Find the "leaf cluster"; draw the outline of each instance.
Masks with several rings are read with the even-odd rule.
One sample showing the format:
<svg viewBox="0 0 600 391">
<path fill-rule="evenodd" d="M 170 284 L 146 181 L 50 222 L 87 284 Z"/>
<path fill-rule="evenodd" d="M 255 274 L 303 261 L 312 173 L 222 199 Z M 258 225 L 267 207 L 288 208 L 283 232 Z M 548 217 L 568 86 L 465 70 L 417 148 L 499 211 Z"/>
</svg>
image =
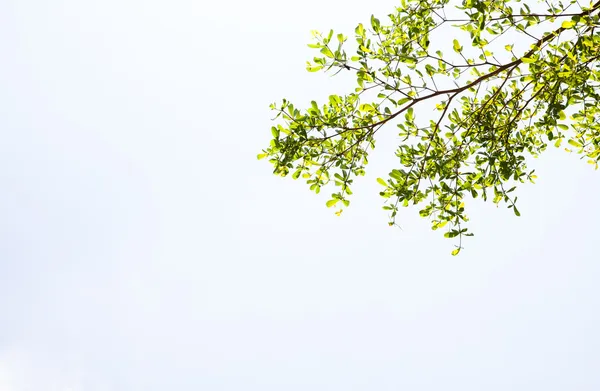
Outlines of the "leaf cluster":
<svg viewBox="0 0 600 391">
<path fill-rule="evenodd" d="M 519 216 L 514 191 L 520 183 L 533 182 L 536 176 L 526 165 L 527 156 L 537 157 L 550 144 L 579 154 L 597 169 L 600 157 L 600 1 L 584 5 L 577 1 L 536 3 L 511 0 L 467 0 L 451 5 L 449 0 L 402 0 L 400 6 L 382 22 L 373 15 L 367 25 L 357 24 L 351 46 L 347 36 L 330 31 L 326 36 L 314 31 L 314 42 L 308 45 L 319 53 L 306 65 L 309 72 L 350 72 L 356 77 L 356 87 L 344 96 L 332 95 L 324 102 L 311 101 L 309 108 L 301 109 L 285 99 L 270 106 L 276 113 L 270 145 L 257 157 L 266 158 L 274 165 L 274 174 L 305 179 L 311 190 L 318 193 L 328 185 L 335 189 L 327 203 L 329 208 L 339 203 L 349 206 L 354 178 L 365 175 L 369 152 L 375 147 L 376 135 L 386 125 L 395 125 L 401 142 L 396 151 L 397 163 L 386 178 L 378 178 L 391 224 L 395 225 L 400 206 L 420 205 L 419 214 L 431 220 L 432 230 L 445 229 L 444 236 L 458 239 L 453 255 L 461 250 L 463 237 L 472 235 L 466 226 L 465 199 L 481 197 L 496 204 L 504 203 Z M 415 107 L 431 105 L 432 115 L 416 115 Z M 434 47 L 431 42 L 433 36 L 447 39 Z"/>
</svg>

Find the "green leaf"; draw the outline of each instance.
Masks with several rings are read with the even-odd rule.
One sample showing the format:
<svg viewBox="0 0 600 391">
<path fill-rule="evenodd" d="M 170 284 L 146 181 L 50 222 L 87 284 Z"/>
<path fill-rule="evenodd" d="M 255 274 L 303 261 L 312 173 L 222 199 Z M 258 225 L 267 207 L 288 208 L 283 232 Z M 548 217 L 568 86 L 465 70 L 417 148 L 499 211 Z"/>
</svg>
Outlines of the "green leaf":
<svg viewBox="0 0 600 391">
<path fill-rule="evenodd" d="M 560 147 L 562 142 L 562 140 L 560 137 L 554 144 L 555 147 Z"/>
<path fill-rule="evenodd" d="M 451 252 L 452 257 L 453 256 L 455 256 L 459 254 L 460 250 L 460 248 L 457 248 L 455 249 Z"/>
<path fill-rule="evenodd" d="M 359 23 L 355 29 L 355 33 L 360 36 L 364 35 L 365 32 L 364 27 L 362 24 L 363 23 Z"/>
<path fill-rule="evenodd" d="M 432 227 L 433 230 L 436 230 L 445 226 L 448 222 L 449 221 L 437 221 L 439 222 L 435 222 Z"/>
<path fill-rule="evenodd" d="M 323 47 L 320 51 L 321 53 L 330 58 L 334 58 L 334 55 L 328 47 Z"/>
<path fill-rule="evenodd" d="M 561 27 L 565 29 L 569 29 L 575 25 L 576 23 L 573 21 L 564 21 L 561 25 Z"/>
<path fill-rule="evenodd" d="M 322 65 L 312 66 L 310 65 L 305 68 L 310 72 L 316 72 L 322 69 L 323 67 Z"/>
<path fill-rule="evenodd" d="M 331 29 L 329 32 L 328 37 L 323 41 L 327 44 L 331 39 L 334 33 L 335 32 Z"/>
<path fill-rule="evenodd" d="M 459 231 L 455 230 L 451 230 L 451 231 L 445 233 L 444 236 L 444 237 L 448 238 L 452 238 L 457 236 L 459 235 Z"/>
<path fill-rule="evenodd" d="M 332 199 L 328 201 L 327 200 L 326 205 L 328 208 L 333 206 L 336 205 L 339 200 L 340 199 Z"/>
<path fill-rule="evenodd" d="M 403 178 L 402 174 L 399 170 L 395 169 L 393 169 L 390 173 L 389 175 L 394 179 L 398 180 L 396 181 L 401 181 Z"/>
<path fill-rule="evenodd" d="M 360 111 L 369 112 L 375 111 L 375 109 L 371 104 L 365 103 L 360 105 L 359 108 Z"/>
<path fill-rule="evenodd" d="M 381 178 L 377 178 L 377 182 L 382 185 L 386 187 L 388 187 L 388 185 L 385 180 Z"/>
<path fill-rule="evenodd" d="M 461 47 L 459 42 L 457 41 L 459 40 L 454 39 L 453 42 L 453 48 L 455 52 L 460 53 L 462 51 L 462 47 Z"/>
<path fill-rule="evenodd" d="M 521 215 L 517 208 L 515 208 L 517 207 L 513 205 L 513 208 L 512 208 L 514 212 L 515 215 L 517 216 L 521 216 Z"/>
<path fill-rule="evenodd" d="M 534 63 L 536 60 L 532 58 L 523 57 L 522 59 L 521 57 L 521 61 L 524 63 Z"/>
<path fill-rule="evenodd" d="M 372 27 L 375 32 L 378 32 L 380 27 L 380 23 L 379 19 L 377 19 L 373 14 L 371 17 L 371 23 Z"/>
<path fill-rule="evenodd" d="M 268 156 L 268 154 L 266 153 L 261 153 L 263 154 L 258 154 L 257 157 L 258 161 L 259 160 L 263 159 Z"/>
<path fill-rule="evenodd" d="M 280 132 L 278 128 L 273 126 L 272 128 L 271 126 L 271 131 L 273 138 L 278 139 L 280 134 Z"/>
<path fill-rule="evenodd" d="M 575 140 L 571 139 L 567 141 L 569 142 L 568 143 L 573 146 L 578 148 L 582 147 L 582 144 Z"/>
</svg>

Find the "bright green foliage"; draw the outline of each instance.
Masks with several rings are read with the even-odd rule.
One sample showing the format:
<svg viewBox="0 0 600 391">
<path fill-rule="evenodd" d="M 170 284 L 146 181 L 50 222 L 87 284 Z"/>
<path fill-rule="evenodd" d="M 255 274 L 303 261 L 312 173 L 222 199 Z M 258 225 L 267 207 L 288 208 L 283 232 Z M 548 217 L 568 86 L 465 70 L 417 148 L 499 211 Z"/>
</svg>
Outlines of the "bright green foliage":
<svg viewBox="0 0 600 391">
<path fill-rule="evenodd" d="M 384 125 L 396 125 L 401 141 L 396 153 L 398 162 L 386 179 L 378 178 L 390 217 L 390 226 L 394 224 L 400 206 L 421 204 L 420 215 L 431 219 L 433 230 L 445 228 L 445 236 L 459 239 L 454 255 L 462 248 L 461 237 L 472 235 L 467 231 L 464 204 L 466 197 L 490 199 L 497 204 L 504 201 L 519 216 L 512 193 L 519 182 L 532 181 L 536 177 L 526 166 L 526 155 L 538 156 L 549 143 L 580 154 L 597 168 L 600 156 L 600 3 L 496 0 L 464 0 L 459 6 L 446 0 L 402 0 L 400 6 L 384 22 L 372 16 L 368 27 L 360 23 L 354 30 L 356 45 L 341 34 L 314 34 L 315 42 L 308 45 L 321 53 L 306 65 L 310 72 L 322 71 L 353 72 L 357 86 L 345 96 L 331 95 L 325 103 L 312 102 L 307 109 L 301 110 L 287 100 L 271 105 L 280 122 L 272 128 L 273 140 L 258 158 L 269 158 L 279 176 L 304 177 L 311 189 L 317 193 L 325 186 L 337 188 L 327 203 L 328 208 L 338 204 L 348 205 L 354 178 L 364 175 L 369 151 L 374 148 L 376 135 Z M 430 104 L 431 114 L 416 116 L 414 108 Z"/>
</svg>

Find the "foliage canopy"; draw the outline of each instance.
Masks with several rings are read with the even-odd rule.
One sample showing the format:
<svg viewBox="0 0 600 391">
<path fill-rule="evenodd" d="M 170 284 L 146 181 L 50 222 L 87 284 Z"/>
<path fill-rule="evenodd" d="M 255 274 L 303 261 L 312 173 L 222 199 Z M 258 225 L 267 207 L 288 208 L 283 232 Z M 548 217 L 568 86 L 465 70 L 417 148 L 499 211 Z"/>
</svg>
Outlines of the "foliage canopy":
<svg viewBox="0 0 600 391">
<path fill-rule="evenodd" d="M 390 217 L 389 225 L 395 225 L 399 207 L 420 204 L 420 215 L 431 219 L 433 230 L 446 226 L 444 236 L 458 239 L 454 255 L 462 249 L 462 237 L 472 235 L 465 226 L 467 219 L 463 200 L 467 197 L 490 199 L 497 204 L 504 202 L 519 216 L 514 195 L 515 185 L 536 179 L 534 173 L 526 167 L 526 155 L 537 157 L 550 144 L 580 154 L 597 169 L 600 157 L 600 2 L 560 1 L 465 0 L 455 5 L 448 0 L 402 0 L 400 5 L 384 22 L 372 15 L 368 25 L 358 24 L 354 32 L 355 43 L 342 34 L 313 32 L 314 42 L 309 45 L 320 53 L 307 66 L 308 71 L 350 72 L 356 76 L 356 88 L 345 96 L 331 95 L 325 103 L 313 102 L 303 111 L 286 99 L 271 105 L 279 122 L 271 128 L 273 139 L 257 158 L 269 158 L 277 175 L 304 178 L 312 191 L 318 192 L 327 185 L 335 188 L 326 206 L 348 205 L 354 178 L 365 174 L 369 150 L 374 149 L 376 135 L 384 125 L 396 124 L 401 141 L 396 152 L 398 163 L 386 179 L 378 178 Z M 417 117 L 414 108 L 429 104 L 432 114 Z"/>
</svg>

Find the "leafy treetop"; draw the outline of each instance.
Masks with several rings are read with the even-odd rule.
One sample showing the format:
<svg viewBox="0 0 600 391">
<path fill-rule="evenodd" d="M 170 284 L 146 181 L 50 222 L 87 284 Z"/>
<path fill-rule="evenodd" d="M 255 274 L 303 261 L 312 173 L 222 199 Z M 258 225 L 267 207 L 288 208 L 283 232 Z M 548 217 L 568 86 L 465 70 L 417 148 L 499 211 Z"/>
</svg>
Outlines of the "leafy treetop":
<svg viewBox="0 0 600 391">
<path fill-rule="evenodd" d="M 279 122 L 271 128 L 273 139 L 258 157 L 269 159 L 277 175 L 303 178 L 316 194 L 325 186 L 337 188 L 327 203 L 328 208 L 338 204 L 348 205 L 354 178 L 365 174 L 369 151 L 375 147 L 375 136 L 384 125 L 395 123 L 402 141 L 397 150 L 398 166 L 392 169 L 387 179 L 378 178 L 390 217 L 389 225 L 395 225 L 399 206 L 421 204 L 420 215 L 431 219 L 433 230 L 448 226 L 444 236 L 458 239 L 453 255 L 462 250 L 462 237 L 472 235 L 465 226 L 464 197 L 490 199 L 497 204 L 504 201 L 518 217 L 517 198 L 512 195 L 516 184 L 535 180 L 534 172 L 527 169 L 526 155 L 538 156 L 550 143 L 580 154 L 597 169 L 600 157 L 600 1 L 585 4 L 576 0 L 567 1 L 463 0 L 459 6 L 447 0 L 404 0 L 384 23 L 372 15 L 369 25 L 358 24 L 354 32 L 356 42 L 351 55 L 347 53 L 348 37 L 331 31 L 325 36 L 314 31 L 314 42 L 308 45 L 321 53 L 306 65 L 309 72 L 325 71 L 350 72 L 356 76 L 356 88 L 345 96 L 331 95 L 325 103 L 312 102 L 307 109 L 301 110 L 287 100 L 271 105 Z M 416 118 L 414 107 L 430 102 L 434 114 L 427 118 Z M 462 33 L 466 39 L 456 39 Z"/>
</svg>

